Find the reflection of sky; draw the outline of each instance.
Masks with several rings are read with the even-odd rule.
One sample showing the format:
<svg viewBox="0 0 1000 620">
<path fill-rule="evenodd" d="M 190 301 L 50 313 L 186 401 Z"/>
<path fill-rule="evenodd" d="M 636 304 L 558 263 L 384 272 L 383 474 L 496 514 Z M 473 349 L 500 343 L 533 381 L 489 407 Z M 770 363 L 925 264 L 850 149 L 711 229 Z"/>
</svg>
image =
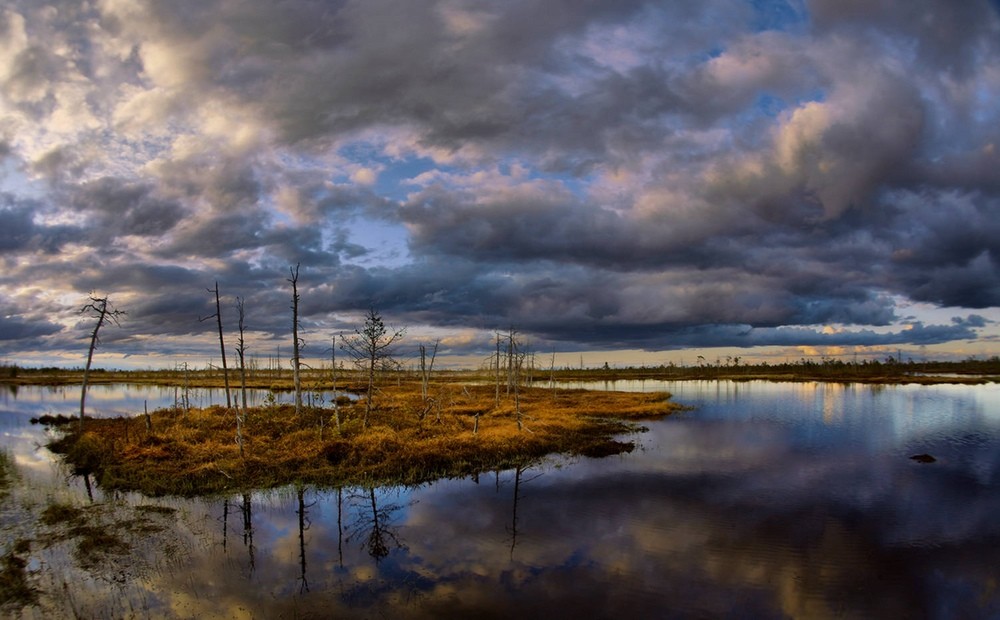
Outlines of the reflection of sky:
<svg viewBox="0 0 1000 620">
<path fill-rule="evenodd" d="M 90 416 L 103 417 L 138 415 L 146 408 L 150 411 L 160 408 L 172 407 L 184 399 L 185 392 L 192 407 L 205 407 L 225 403 L 224 390 L 212 388 L 190 388 L 116 384 L 110 385 L 99 384 L 88 387 L 85 412 Z M 80 403 L 80 385 L 67 386 L 20 386 L 9 389 L 0 389 L 0 414 L 14 413 L 31 417 L 47 414 L 78 415 Z M 248 402 L 253 406 L 263 401 L 269 390 L 248 389 Z M 274 392 L 276 402 L 290 402 L 293 396 L 290 391 Z M 333 392 L 320 392 L 325 402 L 330 402 Z M 238 390 L 231 390 L 234 396 L 238 394 Z M 312 391 L 306 395 L 311 398 Z"/>
<path fill-rule="evenodd" d="M 507 471 L 404 489 L 379 489 L 372 499 L 366 491 L 302 491 L 304 530 L 300 531 L 299 496 L 295 487 L 251 495 L 253 548 L 245 535 L 241 496 L 229 497 L 225 523 L 222 499 L 171 502 L 179 508 L 177 527 L 189 551 L 181 566 L 157 569 L 144 584 L 165 616 L 227 617 L 241 609 L 256 616 L 387 617 L 414 618 L 486 616 L 605 617 L 998 617 L 1000 601 L 995 587 L 1000 515 L 1000 392 L 995 386 L 879 387 L 802 384 L 716 384 L 692 382 L 667 386 L 678 401 L 698 408 L 647 424 L 633 453 L 604 459 L 556 458 L 522 472 Z M 368 545 L 377 515 L 387 551 L 380 561 L 370 556 Z M 934 454 L 939 462 L 925 466 L 907 458 L 918 451 Z"/>
<path fill-rule="evenodd" d="M 847 442 L 864 445 L 874 452 L 890 449 L 903 449 L 914 443 L 952 434 L 954 430 L 968 425 L 983 426 L 995 434 L 1000 431 L 1000 385 L 991 384 L 979 386 L 945 385 L 926 386 L 910 385 L 870 386 L 859 384 L 817 383 L 813 382 L 795 383 L 708 381 L 703 382 L 620 381 L 590 385 L 621 390 L 667 391 L 672 393 L 675 401 L 696 407 L 698 420 L 721 420 L 757 426 L 774 426 L 784 429 L 794 436 L 794 444 L 813 449 L 838 446 Z"/>
</svg>

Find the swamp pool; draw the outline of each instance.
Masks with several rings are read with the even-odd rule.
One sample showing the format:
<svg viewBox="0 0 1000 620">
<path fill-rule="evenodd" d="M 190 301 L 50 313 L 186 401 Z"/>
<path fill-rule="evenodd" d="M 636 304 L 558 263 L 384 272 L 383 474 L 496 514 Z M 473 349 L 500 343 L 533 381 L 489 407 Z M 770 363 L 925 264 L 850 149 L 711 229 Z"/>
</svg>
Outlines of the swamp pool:
<svg viewBox="0 0 1000 620">
<path fill-rule="evenodd" d="M 650 380 L 566 385 L 596 389 L 668 391 L 690 410 L 644 424 L 649 431 L 625 438 L 637 445 L 632 452 L 600 459 L 552 457 L 523 468 L 405 488 L 340 488 L 293 487 L 222 497 L 188 499 L 102 492 L 70 474 L 44 447 L 50 432 L 28 420 L 44 414 L 74 414 L 79 405 L 79 387 L 0 387 L 0 547 L 3 554 L 0 615 L 33 618 L 726 618 L 1000 618 L 1000 385 L 896 385 Z M 89 415 L 136 414 L 175 403 L 175 388 L 97 385 L 88 390 Z M 198 390 L 191 404 L 201 406 L 224 401 L 221 391 Z M 11 590 L 7 577 L 28 588 Z M 933 463 L 910 458 L 929 454 Z"/>
</svg>

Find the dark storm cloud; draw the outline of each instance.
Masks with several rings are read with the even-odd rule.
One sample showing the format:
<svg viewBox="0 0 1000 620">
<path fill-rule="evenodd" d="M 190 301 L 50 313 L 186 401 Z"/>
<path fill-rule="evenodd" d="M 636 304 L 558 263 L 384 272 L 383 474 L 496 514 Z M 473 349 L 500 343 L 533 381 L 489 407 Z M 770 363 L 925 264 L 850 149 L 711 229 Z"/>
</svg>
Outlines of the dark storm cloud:
<svg viewBox="0 0 1000 620">
<path fill-rule="evenodd" d="M 81 185 L 74 195 L 74 208 L 92 216 L 89 228 L 97 238 L 112 239 L 121 236 L 135 235 L 146 237 L 156 237 L 167 234 L 185 215 L 185 209 L 177 202 L 156 197 L 154 189 L 148 185 L 123 183 L 120 179 L 105 178 Z"/>
<path fill-rule="evenodd" d="M 75 227 L 63 225 L 40 225 L 35 222 L 35 214 L 44 211 L 36 200 L 20 200 L 8 194 L 0 193 L 0 250 L 12 256 L 15 252 L 32 251 L 40 251 L 48 253 L 58 252 L 60 247 L 67 242 L 77 240 L 81 237 L 81 231 Z"/>
<path fill-rule="evenodd" d="M 896 196 L 895 207 L 900 215 L 895 227 L 897 245 L 891 257 L 893 270 L 901 285 L 914 299 L 943 305 L 976 308 L 996 307 L 1000 302 L 1000 226 L 996 215 L 1000 206 L 1000 195 L 990 195 L 979 192 L 973 194 L 954 192 L 920 192 Z"/>
<path fill-rule="evenodd" d="M 565 0 L 484 4 L 466 0 L 301 2 L 278 4 L 263 1 L 48 3 L 16 0 L 0 11 L 0 151 L 5 171 L 0 209 L 1 294 L 13 300 L 32 282 L 38 304 L 101 289 L 129 302 L 131 327 L 116 338 L 197 334 L 190 318 L 211 313 L 205 289 L 218 280 L 225 296 L 246 296 L 261 331 L 286 330 L 288 267 L 301 263 L 304 322 L 319 330 L 375 303 L 400 320 L 447 328 L 511 326 L 572 347 L 922 344 L 971 339 L 993 323 L 913 324 L 901 329 L 901 301 L 991 311 L 999 305 L 1000 113 L 1000 20 L 995 3 L 945 1 L 805 2 Z"/>
<path fill-rule="evenodd" d="M 32 218 L 31 209 L 23 208 L 13 208 L 5 205 L 0 211 L 0 250 L 6 251 L 24 248 L 31 242 L 35 235 L 36 230 Z"/>
<path fill-rule="evenodd" d="M 14 341 L 19 340 L 34 339 L 58 332 L 61 328 L 55 324 L 37 320 L 26 321 L 16 318 L 11 318 L 0 315 L 0 341 Z"/>
<path fill-rule="evenodd" d="M 851 36 L 856 36 L 859 30 L 865 35 L 895 37 L 914 45 L 916 49 L 916 61 L 921 65 L 953 73 L 964 74 L 976 63 L 981 61 L 983 54 L 992 55 L 1000 49 L 1000 41 L 996 39 L 998 5 L 991 0 L 955 3 L 949 0 L 916 0 L 903 6 L 891 0 L 809 0 L 808 5 L 815 27 L 819 30 L 841 30 Z"/>
</svg>

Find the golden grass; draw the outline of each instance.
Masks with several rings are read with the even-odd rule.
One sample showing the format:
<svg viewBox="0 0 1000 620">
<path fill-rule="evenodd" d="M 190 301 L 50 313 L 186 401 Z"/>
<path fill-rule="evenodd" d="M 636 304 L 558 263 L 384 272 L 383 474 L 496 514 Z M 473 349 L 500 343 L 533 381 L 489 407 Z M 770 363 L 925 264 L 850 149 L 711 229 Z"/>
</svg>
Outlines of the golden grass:
<svg viewBox="0 0 1000 620">
<path fill-rule="evenodd" d="M 388 388 L 378 396 L 368 428 L 362 428 L 363 403 L 340 408 L 341 428 L 337 431 L 333 409 L 307 409 L 297 416 L 290 404 L 249 410 L 243 429 L 243 456 L 236 441 L 236 412 L 217 406 L 185 413 L 169 410 L 153 411 L 151 431 L 142 417 L 87 420 L 81 430 L 76 423 L 67 425 L 65 435 L 50 446 L 80 473 L 92 474 L 103 487 L 142 491 L 147 494 L 190 495 L 272 487 L 296 482 L 332 486 L 366 484 L 413 484 L 442 477 L 462 476 L 514 465 L 552 453 L 599 455 L 631 450 L 631 444 L 613 441 L 615 435 L 640 429 L 636 421 L 664 416 L 678 409 L 666 394 L 520 388 L 521 431 L 513 395 L 502 394 L 498 407 L 493 386 L 466 386 L 445 383 L 432 386 L 431 402 L 424 402 L 416 385 Z M 476 415 L 480 415 L 478 431 L 474 433 Z"/>
</svg>

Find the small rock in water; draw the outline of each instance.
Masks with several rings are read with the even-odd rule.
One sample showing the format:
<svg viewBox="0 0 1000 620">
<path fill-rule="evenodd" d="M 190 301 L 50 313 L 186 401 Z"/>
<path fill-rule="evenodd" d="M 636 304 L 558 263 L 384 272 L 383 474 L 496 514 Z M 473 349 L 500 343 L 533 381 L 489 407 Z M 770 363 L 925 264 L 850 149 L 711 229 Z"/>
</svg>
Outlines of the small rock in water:
<svg viewBox="0 0 1000 620">
<path fill-rule="evenodd" d="M 936 462 L 937 459 L 931 455 L 927 454 L 917 454 L 919 455 L 914 455 L 909 458 L 921 463 L 931 463 Z"/>
</svg>

